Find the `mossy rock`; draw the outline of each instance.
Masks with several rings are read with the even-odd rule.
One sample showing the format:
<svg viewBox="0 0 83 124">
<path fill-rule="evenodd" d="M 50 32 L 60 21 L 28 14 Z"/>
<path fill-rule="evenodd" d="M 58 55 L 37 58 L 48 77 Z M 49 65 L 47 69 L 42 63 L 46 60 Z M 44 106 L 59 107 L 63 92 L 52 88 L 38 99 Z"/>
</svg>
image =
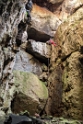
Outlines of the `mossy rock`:
<svg viewBox="0 0 83 124">
<path fill-rule="evenodd" d="M 46 87 L 43 82 L 40 81 L 37 76 L 31 73 L 19 71 L 13 71 L 13 73 L 15 77 L 14 83 L 16 87 L 17 95 L 15 99 L 13 111 L 15 111 L 17 113 L 21 112 L 19 111 L 23 111 L 27 110 L 32 114 L 34 114 L 37 110 L 39 113 L 41 109 L 42 110 L 48 97 L 48 91 Z M 19 108 L 21 109 L 15 110 L 18 108 L 17 105 L 20 104 Z M 18 100 L 19 98 L 19 102 Z"/>
</svg>

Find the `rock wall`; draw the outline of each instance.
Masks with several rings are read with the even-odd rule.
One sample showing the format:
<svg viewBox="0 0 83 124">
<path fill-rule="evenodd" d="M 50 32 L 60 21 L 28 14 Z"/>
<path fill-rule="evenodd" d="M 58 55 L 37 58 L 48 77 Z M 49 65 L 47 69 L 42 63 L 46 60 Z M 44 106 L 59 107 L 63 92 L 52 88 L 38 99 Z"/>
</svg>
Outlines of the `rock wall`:
<svg viewBox="0 0 83 124">
<path fill-rule="evenodd" d="M 30 111 L 32 115 L 36 112 L 41 113 L 45 108 L 45 112 L 54 116 L 61 116 L 73 118 L 78 119 L 82 119 L 83 113 L 82 100 L 83 102 L 82 95 L 82 76 L 83 78 L 82 71 L 83 69 L 82 64 L 83 54 L 82 56 L 83 50 L 83 39 L 82 35 L 83 35 L 82 31 L 83 7 L 82 9 L 83 4 L 83 0 L 47 0 L 43 1 L 39 0 L 33 0 L 34 5 L 31 13 L 31 22 L 30 26 L 27 22 L 27 19 L 25 5 L 27 1 L 25 0 L 18 0 L 20 1 L 12 0 L 11 1 L 7 0 L 1 1 L 0 2 L 0 111 L 3 111 L 5 113 L 11 112 L 11 110 L 16 113 L 26 109 Z M 31 89 L 31 93 L 33 93 L 30 98 L 33 103 L 30 103 L 32 110 L 29 107 L 25 100 L 27 97 L 27 102 L 29 93 L 29 92 L 24 93 L 23 89 L 20 94 L 15 90 L 20 88 L 19 87 L 25 87 L 27 86 L 22 84 L 26 82 L 28 88 L 28 83 L 25 79 L 26 75 L 28 76 L 28 72 L 33 78 L 36 74 L 38 83 L 36 87 L 42 89 L 43 85 L 39 85 L 41 80 L 44 85 L 45 89 L 46 93 L 48 87 L 49 97 L 47 92 L 47 95 L 44 99 L 39 96 L 34 92 L 35 88 Z M 57 45 L 56 47 L 53 45 L 49 45 L 46 43 L 50 38 L 54 39 Z M 17 107 L 20 101 L 22 96 L 24 103 L 25 101 L 25 106 L 22 105 L 18 111 Z M 15 75 L 12 73 L 15 69 L 18 74 L 19 70 L 19 74 Z M 30 80 L 31 87 L 35 82 Z M 41 90 L 41 94 L 44 95 L 43 90 Z M 33 102 L 36 105 L 34 110 Z M 48 96 L 48 101 L 46 100 Z M 17 84 L 16 86 L 16 82 L 18 82 Z M 20 79 L 20 84 L 19 82 Z"/>
<path fill-rule="evenodd" d="M 18 49 L 16 41 L 16 37 L 18 33 L 18 26 L 20 22 L 21 22 L 23 18 L 22 15 L 23 11 L 25 12 L 25 10 L 23 10 L 24 4 L 24 1 L 21 1 L 21 4 L 20 1 L 14 1 L 10 0 L 12 1 L 1 1 L 0 5 L 1 9 L 0 18 L 0 48 L 1 49 L 0 56 L 1 60 L 0 58 L 0 71 L 1 69 L 0 74 L 0 110 L 4 110 L 2 111 L 6 112 L 10 109 L 11 101 L 12 97 L 13 99 L 13 95 L 14 89 L 16 87 L 12 87 L 13 83 L 13 76 L 12 71 L 15 63 L 16 53 L 18 50 Z"/>
<path fill-rule="evenodd" d="M 52 71 L 52 73 L 55 73 L 53 77 L 49 79 L 49 83 L 51 83 L 51 87 L 54 86 L 55 85 L 56 90 L 55 91 L 55 95 L 53 95 L 53 90 L 51 89 L 53 88 L 49 89 L 49 95 L 47 109 L 48 107 L 48 113 L 52 113 L 55 115 L 57 115 L 57 111 L 61 111 L 59 113 L 59 114 L 65 117 L 77 119 L 81 119 L 82 121 L 83 113 L 83 101 L 82 97 L 83 83 L 83 72 L 82 74 L 83 69 L 83 65 L 82 61 L 83 57 L 83 36 L 82 28 L 83 28 L 82 24 L 83 20 L 83 7 L 82 7 L 79 9 L 62 24 L 59 27 L 55 35 L 55 41 L 58 42 L 58 49 L 56 52 L 57 57 L 55 56 L 54 55 L 54 60 L 51 65 L 50 71 Z M 60 65 L 60 67 L 58 76 L 59 78 L 59 80 L 57 81 L 57 76 L 55 79 L 57 68 L 59 68 Z M 57 100 L 58 102 L 58 106 L 56 105 L 53 107 L 53 111 L 51 105 L 52 106 L 54 106 L 54 104 L 57 104 Z M 58 89 L 56 85 L 57 84 L 58 82 L 58 87 L 60 87 L 60 92 Z M 57 93 L 58 95 L 58 100 L 57 99 Z M 54 110 L 55 110 L 56 110 L 55 113 Z M 59 105 L 60 102 L 60 107 Z M 56 80 L 57 82 L 56 84 Z M 54 80 L 54 83 L 53 82 Z"/>
<path fill-rule="evenodd" d="M 15 75 L 11 72 L 13 72 L 13 70 L 24 72 L 23 76 L 28 75 L 28 73 L 32 73 L 36 75 L 39 79 L 43 81 L 44 85 L 46 85 L 47 85 L 48 71 L 48 60 L 50 59 L 51 53 L 51 46 L 47 44 L 46 45 L 46 41 L 53 37 L 56 30 L 58 26 L 61 22 L 53 13 L 46 9 L 40 7 L 36 5 L 33 5 L 33 9 L 31 13 L 31 25 L 27 24 L 27 19 L 25 5 L 27 1 L 20 1 L 13 0 L 9 1 L 1 1 L 0 5 L 1 9 L 0 18 L 0 33 L 1 31 L 0 38 L 0 70 L 1 68 L 0 75 L 0 111 L 3 111 L 4 113 L 13 112 L 20 112 L 28 109 L 29 111 L 29 107 L 27 107 L 22 108 L 21 106 L 19 111 L 13 108 L 13 107 L 19 104 L 14 103 L 14 105 L 12 101 L 17 101 L 18 95 L 16 95 L 17 93 L 17 85 L 15 85 L 16 81 L 15 80 Z M 47 97 L 48 97 L 48 93 L 47 92 L 47 96 L 44 100 L 44 98 L 39 98 L 41 102 L 37 101 L 36 99 L 37 106 L 34 112 L 32 113 L 30 108 L 30 113 L 33 114 L 36 112 L 40 113 L 43 109 L 46 103 Z M 33 103 L 30 103 L 31 105 L 32 111 L 34 108 L 33 104 L 35 101 L 35 97 L 31 97 Z M 23 94 L 23 97 L 27 97 L 25 96 L 29 94 L 27 91 L 27 94 Z M 41 94 L 43 95 L 45 91 L 42 90 Z M 40 89 L 42 89 L 43 85 L 40 85 Z M 41 111 L 37 109 L 42 107 Z M 35 92 L 32 92 L 34 96 L 35 96 Z M 20 81 L 21 84 L 25 80 L 22 80 L 22 82 Z M 39 84 L 36 84 L 38 89 Z M 55 18 L 53 19 L 51 23 L 51 18 Z M 34 83 L 32 79 L 31 86 L 33 82 Z M 35 86 L 33 90 L 34 91 L 35 91 Z M 19 74 L 17 78 L 19 79 Z M 22 97 L 20 96 L 19 100 Z M 27 83 L 24 87 L 26 87 Z M 47 90 L 46 86 L 45 86 L 46 90 Z M 32 77 L 34 76 L 33 74 Z"/>
</svg>

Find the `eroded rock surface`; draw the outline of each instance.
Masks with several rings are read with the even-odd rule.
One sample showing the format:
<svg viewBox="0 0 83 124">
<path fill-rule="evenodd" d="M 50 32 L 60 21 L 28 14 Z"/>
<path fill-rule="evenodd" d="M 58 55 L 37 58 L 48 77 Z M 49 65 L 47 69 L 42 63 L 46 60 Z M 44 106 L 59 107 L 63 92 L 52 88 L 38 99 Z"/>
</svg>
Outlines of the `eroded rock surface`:
<svg viewBox="0 0 83 124">
<path fill-rule="evenodd" d="M 31 72 L 35 74 L 40 75 L 42 72 L 42 68 L 43 64 L 41 63 L 30 54 L 25 52 L 24 50 L 20 50 L 17 54 L 16 57 L 16 61 L 14 66 L 14 70 L 18 70 L 26 72 Z"/>
<path fill-rule="evenodd" d="M 35 75 L 31 73 L 18 71 L 14 71 L 15 81 L 14 81 L 17 88 L 16 89 L 17 93 L 16 93 L 14 98 L 12 102 L 12 111 L 15 113 L 20 113 L 21 111 L 25 111 L 25 110 L 29 111 L 31 115 L 34 115 L 36 112 L 39 113 L 42 111 L 45 105 L 46 101 L 48 97 L 48 91 L 45 85 L 44 86 L 44 82 L 42 82 L 39 80 L 38 79 L 36 75 L 35 77 Z"/>
<path fill-rule="evenodd" d="M 35 4 L 33 7 L 32 14 L 31 12 L 32 21 L 32 25 L 30 29 L 29 28 L 29 33 L 31 29 L 33 34 L 34 32 L 34 36 L 32 33 L 31 36 L 33 39 L 33 36 L 35 40 L 37 40 L 45 42 L 47 39 L 48 41 L 50 37 L 53 37 L 58 27 L 61 23 L 61 22 L 57 17 L 57 16 L 48 10 L 44 8 L 40 7 Z M 40 34 L 40 36 L 43 36 L 41 37 L 40 38 L 42 39 L 39 39 L 39 36 L 36 34 L 34 30 L 37 30 Z M 46 39 L 45 36 L 44 35 L 46 34 Z M 44 37 L 43 39 L 42 37 L 43 37 Z"/>
<path fill-rule="evenodd" d="M 60 114 L 61 114 L 66 117 L 71 117 L 75 119 L 81 119 L 82 121 L 83 113 L 82 93 L 83 87 L 83 73 L 82 75 L 83 67 L 82 61 L 83 59 L 83 36 L 82 38 L 83 32 L 82 33 L 83 27 L 82 25 L 83 21 L 83 8 L 80 8 L 79 10 L 70 17 L 59 27 L 57 32 L 55 35 L 55 41 L 57 41 L 59 46 L 57 60 L 55 56 L 53 57 L 55 58 L 54 61 L 56 61 L 55 64 L 51 65 L 54 69 L 55 70 L 57 70 L 57 66 L 61 68 L 62 72 L 61 77 L 61 83 L 63 87 L 62 93 L 60 96 L 62 97 L 60 98 L 62 102 L 60 104 L 61 105 L 60 108 L 58 109 L 56 111 L 56 107 L 55 108 L 55 113 L 54 113 L 56 116 L 56 112 L 62 108 Z M 50 100 L 50 96 L 48 100 L 48 106 L 49 105 L 52 106 L 54 103 L 49 102 L 54 100 L 54 98 Z M 48 83 L 53 82 L 53 78 L 48 81 L 50 82 Z M 50 94 L 54 93 L 52 92 L 50 88 L 49 93 Z M 54 77 L 54 81 L 55 80 L 57 80 L 57 78 L 55 79 L 55 75 Z M 59 82 L 59 87 L 60 85 L 60 80 Z M 57 94 L 57 92 L 55 92 L 56 96 Z M 61 72 L 60 70 L 59 74 L 60 76 L 60 72 Z M 51 111 L 54 112 L 54 110 Z M 54 83 L 51 85 L 52 86 Z M 60 90 L 61 92 L 61 87 Z M 59 105 L 59 103 L 57 104 Z M 80 16 L 77 16 L 78 15 Z M 51 103 L 51 105 L 50 104 Z"/>
<path fill-rule="evenodd" d="M 26 50 L 28 44 L 28 40 L 30 37 L 29 32 L 31 33 L 32 31 L 28 30 L 32 27 L 26 23 L 27 18 L 26 17 L 26 11 L 25 7 L 26 1 L 19 1 L 13 0 L 15 1 L 10 0 L 12 1 L 4 1 L 0 3 L 1 10 L 0 23 L 1 21 L 0 30 L 1 34 L 0 35 L 0 44 L 1 42 L 0 51 L 0 72 L 0 110 L 4 111 L 5 113 L 10 112 L 11 112 L 11 102 L 13 98 L 13 96 L 15 92 L 14 77 L 13 72 L 12 74 L 13 69 L 19 69 L 19 70 L 32 72 L 36 74 L 41 76 L 43 72 L 42 69 L 43 66 L 45 62 L 43 61 L 42 63 L 38 61 L 35 57 L 32 63 L 32 60 L 31 62 L 32 55 L 29 55 L 28 53 L 21 51 L 21 49 Z M 44 41 L 50 39 L 51 35 L 46 32 L 46 33 L 44 32 L 42 36 L 40 32 L 39 34 L 41 38 L 43 36 Z M 21 57 L 22 65 L 21 62 L 19 64 L 20 58 L 18 62 L 18 59 L 20 55 Z M 34 27 L 33 25 L 33 27 L 36 31 L 36 33 L 39 32 L 39 30 Z M 40 51 L 40 48 L 36 51 L 40 53 L 37 54 L 41 54 L 39 51 Z M 44 49 L 43 46 L 41 50 L 41 51 L 45 50 Z M 44 71 L 45 75 L 46 75 L 47 71 Z M 42 76 L 41 81 L 42 79 L 45 76 Z M 33 54 L 35 51 L 36 50 L 33 50 Z M 6 4 L 8 6 L 3 6 Z M 47 52 L 48 50 L 48 48 L 46 48 Z M 42 55 L 43 56 L 44 53 L 42 52 Z M 41 33 L 43 31 L 41 30 L 40 30 Z M 26 60 L 26 64 L 25 66 L 25 62 Z M 47 65 L 45 65 L 46 67 L 47 69 Z M 37 24 L 36 24 L 37 26 L 39 25 Z M 30 38 L 33 39 L 33 38 L 34 37 Z M 36 43 L 35 40 L 34 43 Z M 47 79 L 48 78 L 44 79 L 47 80 Z M 43 9 L 41 12 L 42 13 Z M 34 19 L 33 22 L 35 21 Z M 18 54 L 20 53 L 21 55 Z M 27 60 L 26 58 L 27 55 Z M 42 41 L 41 39 L 40 41 Z M 42 44 L 41 42 L 40 44 Z M 28 61 L 29 59 L 30 61 Z M 33 16 L 34 18 L 34 15 Z M 45 43 L 44 44 L 45 46 Z"/>
<path fill-rule="evenodd" d="M 48 103 L 46 107 L 46 112 L 47 110 L 48 115 L 52 115 L 51 114 L 56 116 L 60 116 L 60 115 L 62 112 L 61 106 L 62 104 L 62 99 L 61 101 L 62 97 L 62 78 L 61 80 L 62 76 L 62 70 L 60 66 L 56 66 L 56 67 L 49 76 L 48 81 L 48 85 L 49 89 L 48 87 L 49 93 Z"/>
<path fill-rule="evenodd" d="M 29 40 L 26 50 L 27 51 L 38 58 L 40 59 L 38 60 L 43 60 L 45 62 L 46 61 L 47 62 L 51 55 L 51 46 L 46 44 L 47 43 L 42 43 L 38 41 L 37 42 L 33 40 Z"/>
<path fill-rule="evenodd" d="M 49 93 L 48 104 L 47 102 L 46 110 L 47 114 L 50 114 L 58 116 L 71 117 L 77 119 L 82 119 L 83 113 L 82 100 L 83 102 L 82 95 L 82 91 L 83 87 L 82 80 L 83 74 L 82 76 L 83 64 L 82 66 L 83 58 L 83 30 L 83 7 L 82 9 L 83 4 L 83 0 L 48 0 L 50 1 L 33 0 L 34 4 L 31 14 L 31 25 L 26 24 L 27 20 L 25 5 L 27 1 L 19 0 L 20 1 L 13 0 L 9 1 L 9 0 L 3 1 L 1 0 L 0 3 L 0 111 L 4 113 L 11 112 L 11 100 L 12 102 L 12 111 L 18 113 L 22 110 L 29 109 L 32 114 L 36 111 L 40 113 L 40 110 L 45 109 L 42 107 L 45 107 L 43 103 L 44 99 L 43 98 L 44 93 L 42 90 L 41 96 L 37 96 L 36 91 L 33 98 L 33 93 L 35 90 L 34 84 L 36 87 L 35 79 L 33 80 L 34 74 L 31 75 L 31 86 L 33 86 L 31 90 L 32 95 L 30 95 L 29 90 L 28 91 L 23 89 L 24 85 L 28 90 L 28 86 L 25 85 L 30 82 L 25 81 L 24 76 L 28 81 L 25 71 L 32 72 L 39 76 L 39 79 L 45 82 L 48 87 Z M 19 84 L 15 86 L 14 77 L 12 72 L 14 69 L 23 71 L 21 76 L 20 72 L 16 76 L 20 77 L 17 79 Z M 55 33 L 55 41 L 57 45 L 56 47 L 52 45 L 47 45 L 46 43 L 49 39 L 54 37 Z M 31 104 L 28 109 L 27 107 L 28 100 L 24 99 L 27 98 L 26 94 L 30 96 Z M 18 91 L 16 95 L 16 86 L 20 91 L 21 89 L 21 95 Z M 21 103 L 19 110 L 16 106 L 19 105 L 19 99 Z M 38 84 L 36 88 L 38 91 L 38 86 L 40 83 L 41 82 L 37 79 Z M 33 101 L 35 101 L 35 107 L 33 110 Z M 31 60 L 33 55 L 34 56 L 33 63 Z M 25 107 L 24 105 L 22 102 L 25 102 Z M 46 103 L 47 96 L 45 100 Z M 40 108 L 37 108 L 37 104 L 38 106 Z M 22 85 L 19 83 L 22 82 Z M 40 91 L 37 92 L 40 93 Z"/>
</svg>

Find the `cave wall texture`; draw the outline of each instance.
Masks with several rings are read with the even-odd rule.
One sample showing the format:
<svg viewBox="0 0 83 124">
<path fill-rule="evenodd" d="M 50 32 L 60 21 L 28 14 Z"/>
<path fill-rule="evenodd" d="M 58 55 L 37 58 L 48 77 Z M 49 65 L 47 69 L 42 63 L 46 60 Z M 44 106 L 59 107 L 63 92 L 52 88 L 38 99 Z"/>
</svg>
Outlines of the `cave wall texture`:
<svg viewBox="0 0 83 124">
<path fill-rule="evenodd" d="M 82 95 L 83 89 L 83 34 L 83 0 L 33 0 L 33 8 L 31 12 L 31 24 L 27 24 L 27 18 L 25 5 L 28 0 L 0 0 L 0 113 L 6 113 L 10 112 L 19 113 L 25 110 L 29 110 L 32 115 L 36 112 L 40 114 L 41 112 L 45 112 L 47 115 L 60 116 L 77 119 L 83 120 L 83 99 Z M 51 37 L 57 45 L 57 46 L 47 44 Z M 20 102 L 20 107 L 19 105 Z"/>
</svg>

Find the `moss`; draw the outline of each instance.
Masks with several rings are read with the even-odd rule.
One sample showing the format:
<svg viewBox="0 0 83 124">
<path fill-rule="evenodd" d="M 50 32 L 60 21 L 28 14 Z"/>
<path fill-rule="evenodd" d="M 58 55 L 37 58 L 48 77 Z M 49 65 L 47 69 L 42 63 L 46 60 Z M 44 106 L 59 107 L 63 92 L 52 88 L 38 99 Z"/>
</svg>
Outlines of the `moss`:
<svg viewBox="0 0 83 124">
<path fill-rule="evenodd" d="M 28 16 L 28 12 L 26 12 L 26 16 Z"/>
<path fill-rule="evenodd" d="M 31 73 L 19 71 L 14 71 L 13 74 L 14 72 L 15 80 L 15 85 L 19 85 L 19 88 L 17 88 L 19 92 L 20 89 L 24 94 L 26 94 L 30 92 L 31 89 L 33 93 L 34 92 L 40 99 L 44 98 L 42 99 L 47 99 L 48 95 L 48 91 L 46 87 L 43 82 L 40 81 L 37 76 Z"/>
<path fill-rule="evenodd" d="M 64 85 L 63 89 L 64 88 L 63 90 L 66 89 L 67 85 L 67 79 L 68 73 L 66 69 L 65 69 L 62 76 L 62 80 Z"/>
</svg>

